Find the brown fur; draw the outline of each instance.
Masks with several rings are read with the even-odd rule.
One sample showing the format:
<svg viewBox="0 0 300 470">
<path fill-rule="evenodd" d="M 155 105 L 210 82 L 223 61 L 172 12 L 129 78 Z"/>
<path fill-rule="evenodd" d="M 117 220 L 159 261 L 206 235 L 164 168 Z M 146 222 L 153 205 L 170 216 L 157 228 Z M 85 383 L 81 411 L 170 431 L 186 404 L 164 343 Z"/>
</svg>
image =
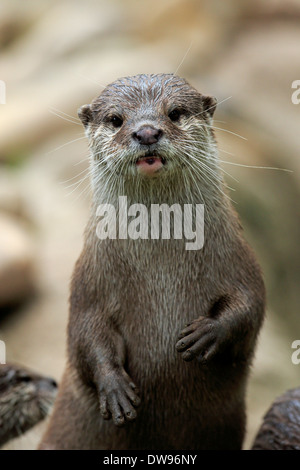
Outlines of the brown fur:
<svg viewBox="0 0 300 470">
<path fill-rule="evenodd" d="M 94 200 L 90 219 L 85 234 L 84 248 L 75 268 L 72 280 L 68 334 L 68 362 L 50 425 L 39 448 L 62 449 L 241 449 L 245 429 L 245 389 L 256 340 L 264 315 L 264 287 L 260 269 L 251 250 L 243 238 L 238 220 L 225 193 L 211 123 L 216 101 L 199 93 L 184 80 L 175 75 L 143 75 L 121 79 L 108 86 L 90 105 L 82 107 L 79 114 L 86 129 L 92 152 L 91 172 Z M 98 240 L 96 233 L 98 204 L 105 202 L 116 204 L 118 195 L 128 195 L 128 204 L 142 203 L 149 207 L 151 203 L 205 203 L 205 242 L 202 250 L 186 251 L 184 240 Z M 156 178 L 142 177 L 136 173 L 135 159 L 145 154 L 145 147 L 132 139 L 133 133 L 145 125 L 162 130 L 162 138 L 147 149 L 167 160 Z M 168 114 L 175 108 L 180 110 L 180 119 L 173 123 Z M 116 115 L 122 118 L 122 125 L 115 129 L 112 118 Z"/>
</svg>

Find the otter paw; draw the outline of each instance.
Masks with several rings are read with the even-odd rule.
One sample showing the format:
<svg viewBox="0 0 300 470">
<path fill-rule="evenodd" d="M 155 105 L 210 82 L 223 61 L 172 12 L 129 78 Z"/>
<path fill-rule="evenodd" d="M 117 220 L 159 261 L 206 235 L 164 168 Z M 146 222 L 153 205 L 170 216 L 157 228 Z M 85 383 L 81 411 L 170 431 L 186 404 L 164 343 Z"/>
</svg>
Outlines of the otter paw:
<svg viewBox="0 0 300 470">
<path fill-rule="evenodd" d="M 106 374 L 104 379 L 101 380 L 98 387 L 100 406 L 100 412 L 104 419 L 112 419 L 116 426 L 123 426 L 126 421 L 132 421 L 136 418 L 137 414 L 135 407 L 139 406 L 140 402 L 140 398 L 138 396 L 138 389 L 125 371 L 121 372 L 112 371 Z"/>
<path fill-rule="evenodd" d="M 213 358 L 220 348 L 224 340 L 225 336 L 224 327 L 219 320 L 205 317 L 201 317 L 189 324 L 183 329 L 179 336 L 176 344 L 176 348 L 179 353 L 181 353 L 182 357 L 185 361 L 190 361 L 197 357 L 199 362 L 205 362 Z"/>
</svg>

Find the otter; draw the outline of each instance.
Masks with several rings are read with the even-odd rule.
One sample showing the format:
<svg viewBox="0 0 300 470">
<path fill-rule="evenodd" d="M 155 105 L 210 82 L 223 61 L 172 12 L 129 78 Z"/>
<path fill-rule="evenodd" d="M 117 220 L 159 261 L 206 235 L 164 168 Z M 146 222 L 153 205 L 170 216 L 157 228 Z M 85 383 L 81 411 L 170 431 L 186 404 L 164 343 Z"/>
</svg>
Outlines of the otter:
<svg viewBox="0 0 300 470">
<path fill-rule="evenodd" d="M 76 264 L 71 283 L 67 363 L 50 423 L 40 444 L 39 449 L 166 449 L 241 449 L 246 425 L 245 400 L 246 384 L 258 334 L 264 318 L 265 292 L 261 270 L 251 249 L 244 239 L 239 220 L 228 197 L 220 168 L 212 121 L 217 102 L 215 98 L 201 94 L 184 79 L 171 74 L 143 74 L 120 79 L 107 86 L 91 104 L 82 106 L 78 114 L 84 126 L 91 151 L 90 163 L 93 199 L 90 216 L 85 233 L 83 250 Z M 99 206 L 105 204 L 117 206 L 119 196 L 126 196 L 128 205 L 141 204 L 148 209 L 154 205 L 204 205 L 204 243 L 201 249 L 186 249 L 185 239 L 174 236 L 175 222 L 171 220 L 172 235 L 169 240 L 161 235 L 155 238 L 138 235 L 137 221 L 135 236 L 124 236 L 124 221 L 118 208 L 119 224 L 117 236 L 99 237 Z"/>
<path fill-rule="evenodd" d="M 57 390 L 57 385 L 54 379 L 35 373 L 28 369 L 11 363 L 0 365 L 0 447 L 8 441 L 24 433 L 46 417 L 53 405 Z"/>
<path fill-rule="evenodd" d="M 252 450 L 300 450 L 300 387 L 287 391 L 282 395 L 276 399 L 264 417 L 263 422 L 255 438 L 252 448 Z"/>
</svg>

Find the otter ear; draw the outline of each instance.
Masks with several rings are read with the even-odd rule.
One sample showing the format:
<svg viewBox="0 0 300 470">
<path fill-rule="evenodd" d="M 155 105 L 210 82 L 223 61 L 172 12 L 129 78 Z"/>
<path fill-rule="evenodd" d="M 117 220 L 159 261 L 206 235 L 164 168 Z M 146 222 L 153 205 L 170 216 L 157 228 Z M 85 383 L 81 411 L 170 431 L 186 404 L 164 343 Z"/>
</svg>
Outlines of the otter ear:
<svg viewBox="0 0 300 470">
<path fill-rule="evenodd" d="M 217 104 L 217 100 L 215 97 L 207 96 L 203 95 L 202 98 L 203 105 L 204 111 L 205 111 L 212 117 L 216 109 Z"/>
<path fill-rule="evenodd" d="M 81 106 L 78 110 L 78 115 L 84 126 L 86 128 L 92 119 L 92 114 L 90 105 L 86 105 L 88 104 Z"/>
</svg>

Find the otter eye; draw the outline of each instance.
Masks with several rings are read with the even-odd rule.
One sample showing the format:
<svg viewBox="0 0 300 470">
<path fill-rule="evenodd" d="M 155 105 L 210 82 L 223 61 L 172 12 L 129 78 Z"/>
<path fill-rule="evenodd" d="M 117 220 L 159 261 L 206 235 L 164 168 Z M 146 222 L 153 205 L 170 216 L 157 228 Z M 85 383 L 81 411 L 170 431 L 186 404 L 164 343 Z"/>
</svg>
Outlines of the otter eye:
<svg viewBox="0 0 300 470">
<path fill-rule="evenodd" d="M 175 122 L 178 121 L 182 113 L 181 110 L 176 108 L 177 109 L 172 110 L 168 115 L 168 116 L 171 120 L 171 121 Z"/>
<path fill-rule="evenodd" d="M 118 116 L 115 115 L 111 117 L 110 121 L 115 128 L 117 128 L 121 127 L 123 123 L 123 119 Z"/>
</svg>

